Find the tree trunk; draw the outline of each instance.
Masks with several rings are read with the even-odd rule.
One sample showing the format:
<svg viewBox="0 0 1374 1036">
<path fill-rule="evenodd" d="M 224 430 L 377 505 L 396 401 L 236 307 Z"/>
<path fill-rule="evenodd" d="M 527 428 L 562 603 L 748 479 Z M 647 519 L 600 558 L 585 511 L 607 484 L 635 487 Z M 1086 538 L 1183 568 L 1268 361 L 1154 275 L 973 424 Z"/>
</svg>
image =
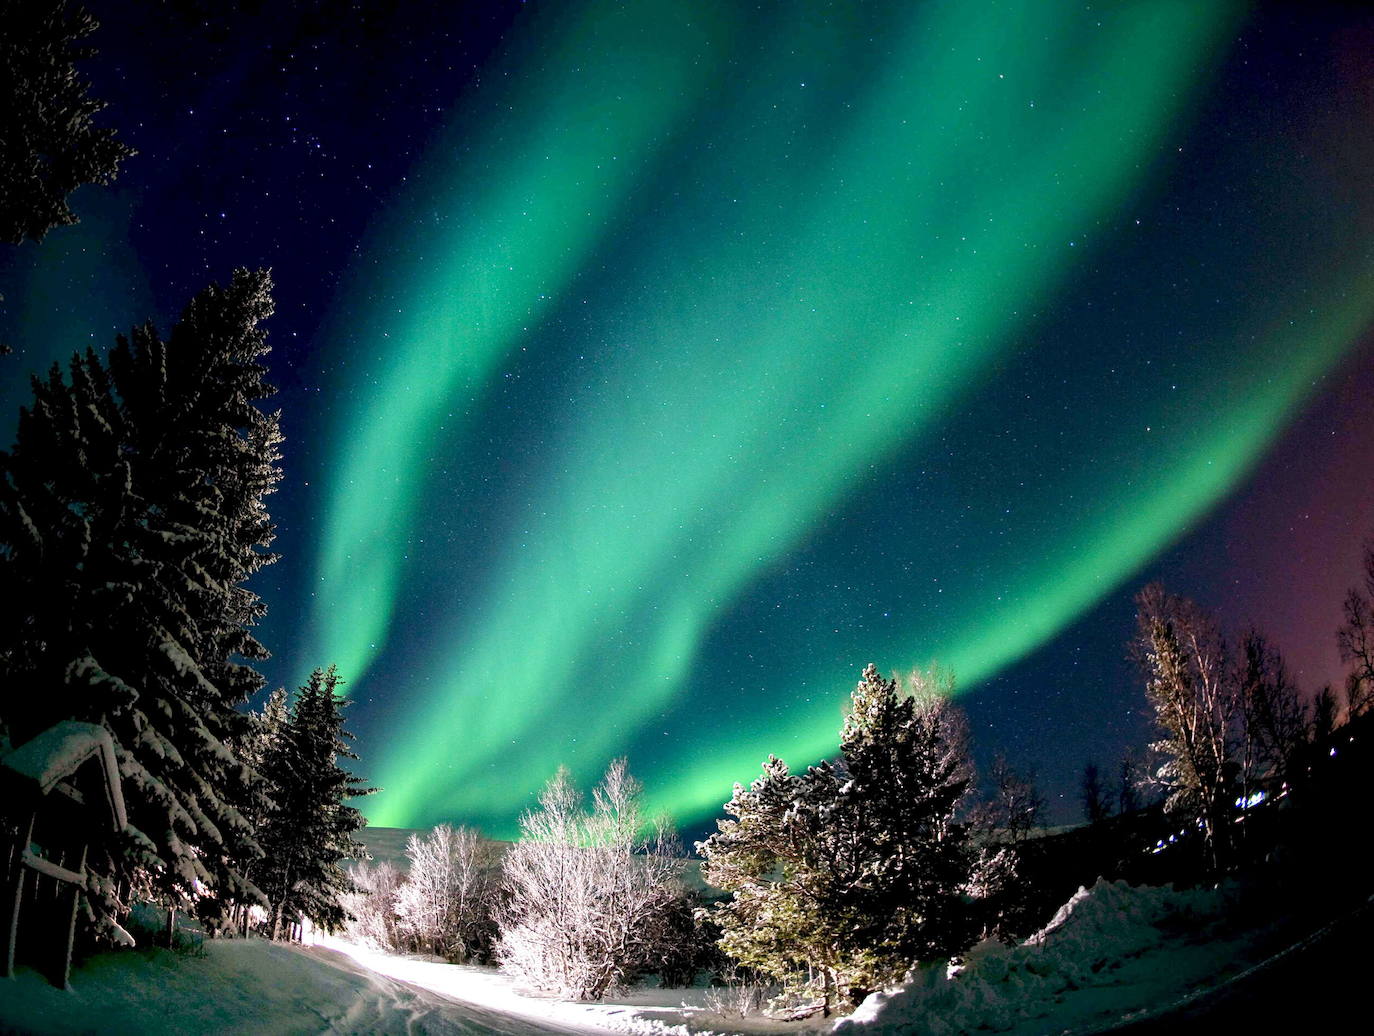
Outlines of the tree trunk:
<svg viewBox="0 0 1374 1036">
<path fill-rule="evenodd" d="M 275 904 L 271 937 L 272 942 L 278 941 L 279 937 L 282 914 L 285 902 L 290 886 L 290 865 L 289 861 L 284 871 L 281 896 Z"/>
</svg>

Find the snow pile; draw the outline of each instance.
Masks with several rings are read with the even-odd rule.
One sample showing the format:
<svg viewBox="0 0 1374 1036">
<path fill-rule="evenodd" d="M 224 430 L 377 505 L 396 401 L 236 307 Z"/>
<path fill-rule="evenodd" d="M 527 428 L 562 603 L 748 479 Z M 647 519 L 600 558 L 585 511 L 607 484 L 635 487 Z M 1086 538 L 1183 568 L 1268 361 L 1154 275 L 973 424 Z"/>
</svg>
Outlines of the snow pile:
<svg viewBox="0 0 1374 1036">
<path fill-rule="evenodd" d="M 849 1017 L 836 1022 L 835 1030 L 859 1034 L 914 1033 L 942 1036 L 979 1030 L 1008 1031 L 1029 1020 L 1065 1013 L 1059 1005 L 1070 991 L 1125 984 L 1121 971 L 1125 965 L 1163 947 L 1180 933 L 1195 929 L 1219 915 L 1223 903 L 1220 892 L 1132 886 L 1100 880 L 1090 889 L 1080 889 L 1043 929 L 1018 946 L 1009 947 L 992 940 L 971 949 L 961 970 L 941 965 L 923 968 L 898 990 L 873 994 Z"/>
<path fill-rule="evenodd" d="M 1091 890 L 1080 888 L 1042 930 L 1029 937 L 1021 950 L 1039 949 L 1058 963 L 1062 971 L 1078 984 L 1091 983 L 1091 976 L 1163 942 L 1166 936 L 1165 928 L 1190 927 L 1217 916 L 1224 907 L 1220 891 L 1204 889 L 1175 890 L 1169 887 L 1133 887 L 1122 881 L 1110 882 L 1099 879 Z"/>
</svg>

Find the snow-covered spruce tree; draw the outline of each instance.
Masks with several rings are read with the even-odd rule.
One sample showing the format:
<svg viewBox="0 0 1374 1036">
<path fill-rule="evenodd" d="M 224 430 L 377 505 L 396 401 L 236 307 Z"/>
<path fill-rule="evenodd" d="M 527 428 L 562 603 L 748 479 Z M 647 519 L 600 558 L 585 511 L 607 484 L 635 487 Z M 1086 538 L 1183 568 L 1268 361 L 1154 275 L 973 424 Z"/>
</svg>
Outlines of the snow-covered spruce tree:
<svg viewBox="0 0 1374 1036">
<path fill-rule="evenodd" d="M 353 736 L 343 728 L 345 701 L 335 693 L 340 681 L 333 665 L 327 670 L 315 669 L 292 703 L 287 722 L 265 748 L 262 767 L 271 803 L 258 826 L 258 837 L 265 856 L 254 872 L 269 904 L 269 930 L 273 940 L 286 936 L 302 917 L 327 930 L 341 928 L 347 917 L 340 897 L 355 890 L 340 860 L 363 856 L 365 848 L 351 837 L 367 823 L 349 800 L 374 791 L 338 763 L 340 759 L 357 759 L 347 745 Z"/>
<path fill-rule="evenodd" d="M 838 995 L 855 1004 L 871 990 L 898 980 L 917 962 L 956 954 L 970 942 L 970 922 L 962 893 L 969 882 L 970 852 L 953 816 L 972 779 L 963 715 L 944 696 L 921 687 L 917 694 L 905 693 L 870 664 L 854 692 L 842 730 L 839 758 L 795 775 L 774 756 L 748 790 L 737 784 L 717 833 L 700 844 L 706 881 L 732 895 L 715 910 L 723 950 L 731 957 L 786 984 L 822 996 L 827 1013 Z"/>
<path fill-rule="evenodd" d="M 521 819 L 522 837 L 505 855 L 502 871 L 506 902 L 498 916 L 498 957 L 504 970 L 530 985 L 575 1000 L 597 1000 L 663 957 L 674 905 L 685 893 L 681 880 L 682 862 L 661 823 L 649 838 L 641 838 L 640 784 L 629 775 L 624 758 L 611 763 L 588 812 L 566 769 L 562 767 L 541 792 L 538 809 L 525 812 Z"/>
<path fill-rule="evenodd" d="M 0 462 L 0 556 L 7 593 L 0 622 L 0 674 L 9 686 L 31 689 L 0 704 L 0 719 L 16 744 L 64 717 L 103 723 L 115 739 L 130 823 L 120 837 L 92 846 L 90 898 L 109 920 L 131 893 L 153 897 L 172 907 L 257 898 L 242 869 L 259 852 L 243 812 L 252 800 L 252 774 L 227 746 L 240 737 L 248 720 L 236 709 L 262 682 L 250 664 L 267 654 L 249 632 L 264 608 L 244 582 L 273 556 L 265 551 L 273 535 L 263 500 L 278 480 L 278 419 L 256 405 L 272 393 L 260 361 L 268 347 L 259 323 L 272 312 L 270 276 L 239 270 L 227 287 L 210 286 L 193 300 L 166 341 L 149 325 L 118 341 L 107 367 L 93 351 L 72 359 L 67 380 L 56 369 L 35 386 L 35 403 L 23 411 L 15 446 Z"/>
<path fill-rule="evenodd" d="M 425 839 L 411 834 L 405 852 L 410 864 L 406 881 L 399 890 L 396 905 L 400 929 L 414 939 L 417 946 L 461 964 L 490 950 L 492 913 L 498 864 L 492 848 L 473 828 L 438 825 Z"/>
<path fill-rule="evenodd" d="M 252 776 L 250 793 L 242 811 L 245 818 L 255 832 L 259 832 L 277 805 L 272 795 L 273 767 L 279 765 L 281 744 L 287 733 L 291 718 L 288 693 L 279 686 L 272 691 L 260 710 L 247 712 L 247 725 L 229 744 L 229 748 L 244 764 Z M 230 928 L 240 934 L 248 934 L 254 905 L 266 905 L 259 889 L 255 896 L 221 904 L 218 916 L 206 918 L 208 923 L 218 928 Z M 243 871 L 244 880 L 254 888 L 265 866 L 260 857 L 245 864 Z"/>
</svg>

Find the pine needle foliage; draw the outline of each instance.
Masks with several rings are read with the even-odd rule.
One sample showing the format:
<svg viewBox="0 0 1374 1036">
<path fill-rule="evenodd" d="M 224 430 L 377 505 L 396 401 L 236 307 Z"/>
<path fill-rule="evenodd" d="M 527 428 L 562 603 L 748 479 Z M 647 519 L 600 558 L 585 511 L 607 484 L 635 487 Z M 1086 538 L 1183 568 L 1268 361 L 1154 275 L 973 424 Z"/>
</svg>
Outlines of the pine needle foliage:
<svg viewBox="0 0 1374 1036">
<path fill-rule="evenodd" d="M 107 362 L 90 350 L 33 382 L 34 402 L 22 410 L 15 446 L 0 459 L 0 675 L 11 691 L 0 704 L 0 731 L 15 745 L 68 717 L 103 724 L 114 738 L 130 823 L 118 836 L 91 846 L 89 896 L 101 920 L 113 920 L 133 895 L 178 907 L 261 899 L 244 871 L 260 853 L 248 816 L 254 800 L 254 774 L 231 748 L 246 736 L 249 719 L 237 709 L 262 683 L 252 663 L 267 656 L 251 630 L 266 609 L 245 582 L 275 557 L 267 549 L 274 534 L 264 501 L 278 482 L 278 415 L 258 408 L 273 392 L 261 360 L 268 348 L 260 323 L 272 312 L 270 274 L 238 270 L 227 287 L 211 286 L 194 298 L 166 340 L 149 324 L 118 340 Z"/>
<path fill-rule="evenodd" d="M 358 891 L 341 864 L 345 858 L 365 858 L 366 850 L 352 836 L 366 825 L 365 817 L 349 801 L 374 791 L 338 762 L 358 758 L 348 746 L 353 736 L 343 728 L 345 702 L 337 691 L 341 683 L 334 665 L 325 670 L 315 668 L 263 750 L 262 768 L 271 802 L 257 830 L 265 854 L 258 881 L 269 901 L 271 938 L 280 939 L 301 917 L 330 932 L 343 926 L 348 917 L 343 905 L 344 896 Z"/>
<path fill-rule="evenodd" d="M 910 693 L 869 665 L 854 691 L 841 733 L 839 757 L 793 775 L 784 762 L 771 756 L 749 789 L 737 784 L 718 832 L 697 846 L 705 860 L 704 878 L 731 896 L 714 911 L 722 950 L 743 965 L 821 997 L 827 1012 L 838 997 L 856 1004 L 870 991 L 898 980 L 917 963 L 958 953 L 969 943 L 972 926 L 964 891 L 969 881 L 971 856 L 964 834 L 953 818 L 973 779 L 962 713 L 921 679 Z"/>
</svg>

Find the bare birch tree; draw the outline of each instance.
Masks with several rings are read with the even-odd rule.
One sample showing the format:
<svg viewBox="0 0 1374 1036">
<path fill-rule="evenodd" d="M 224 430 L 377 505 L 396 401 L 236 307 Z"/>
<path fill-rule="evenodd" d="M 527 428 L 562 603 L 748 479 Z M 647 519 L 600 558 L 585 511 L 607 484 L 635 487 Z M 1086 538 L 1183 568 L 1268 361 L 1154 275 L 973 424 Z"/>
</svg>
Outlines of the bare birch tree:
<svg viewBox="0 0 1374 1036">
<path fill-rule="evenodd" d="M 1269 776 L 1282 783 L 1291 780 L 1307 746 L 1308 728 L 1307 710 L 1280 654 L 1261 633 L 1252 630 L 1242 639 L 1242 652 L 1237 677 L 1242 719 L 1242 768 L 1248 783 L 1256 777 Z"/>
<path fill-rule="evenodd" d="M 1363 560 L 1363 586 L 1350 588 L 1343 606 L 1345 621 L 1337 633 L 1339 650 L 1342 661 L 1352 665 L 1347 680 L 1347 711 L 1352 718 L 1366 711 L 1374 701 L 1374 540 L 1365 544 Z"/>
<path fill-rule="evenodd" d="M 349 868 L 348 875 L 354 890 L 340 896 L 340 901 L 347 915 L 344 927 L 346 934 L 352 941 L 381 950 L 392 951 L 398 949 L 400 944 L 396 909 L 398 896 L 404 880 L 399 871 L 390 862 L 382 861 L 372 866 L 362 862 Z"/>
<path fill-rule="evenodd" d="M 1026 840 L 1034 829 L 1042 823 L 1047 804 L 1036 786 L 1034 774 L 1022 774 L 1012 768 L 1004 753 L 998 752 L 989 771 L 990 798 L 977 807 L 974 818 L 977 825 L 986 829 L 1001 841 L 1015 846 Z"/>
<path fill-rule="evenodd" d="M 1217 867 L 1225 853 L 1226 817 L 1235 786 L 1234 731 L 1239 705 L 1233 670 L 1228 666 L 1226 642 L 1214 620 L 1189 599 L 1168 593 L 1160 584 L 1150 584 L 1137 595 L 1138 631 L 1133 649 L 1146 681 L 1146 693 L 1162 736 L 1150 747 L 1164 759 L 1154 772 L 1154 780 L 1166 791 L 1165 810 L 1185 815 L 1199 822 L 1211 864 Z"/>
<path fill-rule="evenodd" d="M 624 758 L 611 763 L 587 810 L 565 767 L 560 769 L 541 792 L 539 807 L 521 817 L 522 839 L 503 858 L 503 880 L 507 901 L 499 916 L 498 958 L 505 970 L 531 986 L 573 999 L 595 1000 L 632 979 L 651 962 L 662 957 L 673 905 L 683 896 L 681 853 L 662 825 L 643 838 L 639 782 L 629 775 Z"/>
<path fill-rule="evenodd" d="M 490 847 L 474 829 L 444 825 L 436 827 L 426 839 L 412 834 L 405 850 L 410 863 L 408 879 L 399 891 L 396 907 L 401 929 L 415 940 L 418 947 L 462 964 L 479 953 L 490 915 L 494 885 L 494 857 Z"/>
</svg>

